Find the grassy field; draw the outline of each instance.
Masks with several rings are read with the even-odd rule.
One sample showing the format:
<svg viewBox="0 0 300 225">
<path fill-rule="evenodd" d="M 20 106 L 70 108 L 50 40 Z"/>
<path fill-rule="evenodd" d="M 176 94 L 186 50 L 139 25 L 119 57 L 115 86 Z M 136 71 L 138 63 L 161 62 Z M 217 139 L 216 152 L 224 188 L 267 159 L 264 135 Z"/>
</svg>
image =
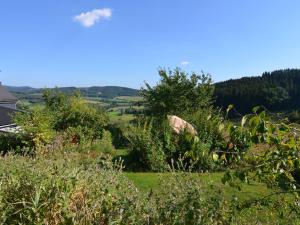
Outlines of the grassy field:
<svg viewBox="0 0 300 225">
<path fill-rule="evenodd" d="M 118 111 L 112 111 L 108 113 L 109 117 L 111 123 L 128 123 L 134 119 L 134 116 L 130 114 L 126 114 L 120 115 L 120 112 Z"/>
<path fill-rule="evenodd" d="M 249 184 L 243 184 L 241 192 L 234 188 L 228 185 L 224 185 L 221 181 L 222 177 L 223 177 L 223 173 L 193 173 L 193 177 L 200 180 L 199 181 L 203 186 L 203 188 L 208 190 L 215 189 L 220 189 L 224 191 L 226 198 L 230 199 L 233 195 L 245 200 L 263 195 L 270 193 L 270 189 L 269 191 L 265 185 L 257 183 Z M 137 187 L 141 190 L 146 192 L 152 190 L 159 191 L 160 187 L 160 181 L 172 175 L 171 173 L 136 173 L 128 172 L 124 174 L 135 184 L 136 188 Z M 183 177 L 186 174 L 182 173 Z"/>
<path fill-rule="evenodd" d="M 143 100 L 143 98 L 139 96 L 119 96 L 114 99 L 124 100 L 130 102 L 138 102 Z"/>
</svg>

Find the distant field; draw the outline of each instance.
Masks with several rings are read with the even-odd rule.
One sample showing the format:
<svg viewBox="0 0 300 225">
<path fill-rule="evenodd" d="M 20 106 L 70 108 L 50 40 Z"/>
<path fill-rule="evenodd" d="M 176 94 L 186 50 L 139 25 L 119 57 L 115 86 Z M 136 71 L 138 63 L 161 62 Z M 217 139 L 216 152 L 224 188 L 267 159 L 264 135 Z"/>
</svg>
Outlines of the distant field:
<svg viewBox="0 0 300 225">
<path fill-rule="evenodd" d="M 128 123 L 134 119 L 134 116 L 130 114 L 126 114 L 120 115 L 120 112 L 116 111 L 112 111 L 108 113 L 110 120 L 113 123 Z"/>
<path fill-rule="evenodd" d="M 115 97 L 115 99 L 126 100 L 126 101 L 135 102 L 141 101 L 144 99 L 142 97 L 138 96 L 117 96 L 119 97 Z"/>
</svg>

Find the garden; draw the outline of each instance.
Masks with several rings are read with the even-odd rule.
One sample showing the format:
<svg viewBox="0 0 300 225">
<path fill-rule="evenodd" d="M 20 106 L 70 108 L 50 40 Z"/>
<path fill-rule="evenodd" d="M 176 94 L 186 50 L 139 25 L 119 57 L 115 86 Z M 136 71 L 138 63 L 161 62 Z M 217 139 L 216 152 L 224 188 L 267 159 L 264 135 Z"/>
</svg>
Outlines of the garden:
<svg viewBox="0 0 300 225">
<path fill-rule="evenodd" d="M 300 224 L 300 147 L 299 128 L 287 119 L 274 117 L 262 107 L 254 107 L 251 113 L 233 119 L 235 108 L 231 104 L 225 109 L 214 107 L 214 85 L 209 74 L 189 74 L 179 69 L 169 71 L 161 69 L 159 73 L 161 80 L 153 87 L 147 83 L 141 90 L 139 99 L 143 99 L 143 111 L 120 123 L 115 119 L 111 120 L 110 112 L 105 111 L 100 105 L 92 104 L 82 97 L 79 92 L 67 95 L 57 90 L 45 90 L 43 94 L 44 104 L 31 107 L 26 111 L 18 112 L 14 117 L 15 123 L 22 128 L 18 133 L 0 135 L 1 152 L 0 165 L 0 224 L 178 224 Z M 184 122 L 184 126 L 176 127 L 170 121 L 174 116 Z"/>
</svg>

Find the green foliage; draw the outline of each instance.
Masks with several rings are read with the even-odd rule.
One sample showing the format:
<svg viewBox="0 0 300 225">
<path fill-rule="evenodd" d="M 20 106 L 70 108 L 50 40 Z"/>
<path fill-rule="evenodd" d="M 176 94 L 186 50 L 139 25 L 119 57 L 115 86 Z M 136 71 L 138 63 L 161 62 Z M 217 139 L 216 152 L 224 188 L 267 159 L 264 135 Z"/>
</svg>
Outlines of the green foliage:
<svg viewBox="0 0 300 225">
<path fill-rule="evenodd" d="M 204 107 L 211 105 L 212 101 L 213 90 L 212 81 L 210 75 L 204 74 L 198 75 L 194 73 L 190 75 L 178 68 L 173 71 L 168 71 L 161 69 L 159 73 L 161 80 L 155 87 L 151 87 L 150 85 L 146 83 L 146 88 L 141 90 L 141 95 L 144 99 L 147 113 L 153 116 L 160 116 L 173 115 L 182 116 L 196 111 Z"/>
<path fill-rule="evenodd" d="M 264 111 L 259 112 L 259 108 L 253 108 L 253 114 L 245 116 L 242 121 L 243 127 L 236 131 L 240 136 L 242 132 L 247 135 L 246 143 L 266 146 L 265 150 L 256 155 L 252 155 L 253 158 L 250 164 L 245 165 L 245 161 L 237 161 L 242 165 L 233 171 L 228 171 L 223 178 L 223 182 L 240 188 L 239 182 L 246 182 L 257 181 L 266 183 L 271 188 L 277 190 L 277 194 L 283 194 L 292 193 L 295 200 L 290 203 L 285 207 L 289 208 L 293 208 L 295 203 L 298 206 L 294 209 L 299 211 L 299 207 L 298 203 L 299 199 L 300 181 L 299 177 L 300 171 L 300 157 L 299 153 L 300 139 L 294 127 L 281 122 L 276 123 L 270 120 Z M 270 200 L 270 196 L 265 196 L 264 198 L 257 200 L 258 203 L 265 202 Z M 241 160 L 243 152 L 236 151 L 236 154 Z"/>
<path fill-rule="evenodd" d="M 252 108 L 258 105 L 266 107 L 268 110 L 281 111 L 287 111 L 296 110 L 300 108 L 300 69 L 289 69 L 263 73 L 261 77 L 246 77 L 239 79 L 226 81 L 215 84 L 215 89 L 216 105 L 225 108 L 230 104 L 234 104 L 238 112 L 245 114 L 246 113 L 250 113 Z"/>
<path fill-rule="evenodd" d="M 136 169 L 144 170 L 157 171 L 164 171 L 168 169 L 168 166 L 166 161 L 166 157 L 164 151 L 163 144 L 157 135 L 153 134 L 152 126 L 152 122 L 148 123 L 147 122 L 143 124 L 137 124 L 137 126 L 132 126 L 130 131 L 127 137 L 129 141 L 130 145 L 130 161 L 132 165 L 129 165 Z"/>
<path fill-rule="evenodd" d="M 25 154 L 30 154 L 31 152 L 30 146 L 28 144 L 30 139 L 29 138 L 29 137 L 21 133 L 17 134 L 7 133 L 0 133 L 0 153 L 1 155 L 5 155 L 6 153 L 11 151 L 16 153 Z"/>
<path fill-rule="evenodd" d="M 24 140 L 25 144 L 34 147 L 38 148 L 45 145 L 49 144 L 54 139 L 55 133 L 53 129 L 54 123 L 54 118 L 52 114 L 47 110 L 41 107 L 34 107 L 29 111 L 25 113 L 21 112 L 16 113 L 14 117 L 14 121 L 17 125 L 21 127 L 21 131 L 24 137 L 26 136 L 29 138 Z"/>
<path fill-rule="evenodd" d="M 113 144 L 112 143 L 112 136 L 110 132 L 108 131 L 104 131 L 101 139 L 94 142 L 92 144 L 90 148 L 91 151 L 100 152 L 111 155 L 111 156 L 115 156 L 116 154 L 116 150 Z"/>
<path fill-rule="evenodd" d="M 83 99 L 81 98 L 79 93 L 75 93 L 75 94 L 71 96 L 67 96 L 58 91 L 52 92 L 48 90 L 44 94 L 44 98 L 46 103 L 46 107 L 55 117 L 55 121 L 54 126 L 55 130 L 60 131 L 65 130 L 69 128 L 74 128 L 81 127 L 83 132 L 87 131 L 92 133 L 91 136 L 92 139 L 96 139 L 101 137 L 104 127 L 107 122 L 107 117 L 103 111 L 99 108 L 96 108 L 96 106 L 90 105 Z"/>
<path fill-rule="evenodd" d="M 198 137 L 194 137 L 194 136 L 186 132 L 184 132 L 178 136 L 178 139 L 176 145 L 176 153 L 171 157 L 177 161 L 178 161 L 182 164 L 181 168 L 185 170 L 190 169 L 188 170 L 206 171 L 214 169 L 215 166 L 211 152 L 211 147 L 212 149 L 211 143 L 207 143 L 200 141 Z"/>
<path fill-rule="evenodd" d="M 207 196 L 203 188 L 202 184 L 189 173 L 182 174 L 178 173 L 173 175 L 167 179 L 163 179 L 161 186 L 162 186 L 161 193 L 156 198 L 156 203 L 160 217 L 160 220 L 165 224 L 225 224 L 229 224 L 231 215 L 228 212 L 228 207 L 219 192 L 210 191 L 210 196 Z"/>
<path fill-rule="evenodd" d="M 288 117 L 289 121 L 293 123 L 297 123 L 300 124 L 300 112 L 296 110 L 294 111 L 293 111 L 290 113 L 289 113 Z"/>
<path fill-rule="evenodd" d="M 96 145 L 95 141 L 98 140 L 105 142 L 105 147 L 108 151 L 113 150 L 112 146 L 108 146 L 107 140 L 102 139 L 103 134 L 107 121 L 107 117 L 103 110 L 87 103 L 83 98 L 81 98 L 79 93 L 68 96 L 56 90 L 54 91 L 47 90 L 44 92 L 45 106 L 34 107 L 26 112 L 19 112 L 14 116 L 14 120 L 17 125 L 21 127 L 20 134 L 25 138 L 21 141 L 25 145 L 37 149 L 53 143 L 61 134 L 64 138 L 64 142 L 66 145 L 70 143 L 72 144 L 85 146 L 93 144 Z"/>
<path fill-rule="evenodd" d="M 187 117 L 187 121 L 188 121 L 196 128 L 197 132 L 197 139 L 198 137 L 200 143 L 207 146 L 209 149 L 208 153 L 216 152 L 217 151 L 223 147 L 224 143 L 224 139 L 223 130 L 225 125 L 224 124 L 224 119 L 222 115 L 221 111 L 215 109 L 211 107 L 207 107 L 200 110 L 188 116 Z M 208 157 L 209 161 L 211 157 Z"/>
<path fill-rule="evenodd" d="M 152 225 L 159 224 L 225 224 L 227 217 L 223 203 L 214 196 L 207 198 L 201 188 L 201 184 L 188 175 L 174 175 L 161 183 L 162 193 L 155 193 L 151 192 L 146 195 L 138 191 L 134 185 L 123 176 L 119 169 L 121 165 L 112 163 L 109 158 L 99 158 L 95 160 L 84 155 L 76 153 L 66 154 L 56 153 L 45 157 L 38 157 L 34 160 L 27 158 L 7 156 L 1 159 L 0 168 L 0 218 L 0 224 L 104 224 L 148 224 Z M 225 218 L 219 217 L 224 213 Z"/>
<path fill-rule="evenodd" d="M 35 159 L 24 157 L 7 155 L 0 159 L 0 224 L 100 224 L 118 224 L 122 225 L 129 224 L 147 224 L 151 225 L 166 224 L 201 224 L 205 225 L 252 224 L 273 224 L 278 221 L 282 224 L 297 224 L 299 220 L 299 210 L 296 205 L 290 206 L 290 198 L 278 198 L 275 194 L 270 202 L 257 202 L 252 199 L 240 201 L 236 198 L 226 198 L 224 187 L 217 188 L 209 184 L 203 184 L 196 173 L 171 173 L 163 175 L 158 184 L 159 191 L 140 192 L 121 172 L 122 165 L 118 163 L 113 163 L 109 157 L 100 156 L 96 158 L 89 155 L 76 152 L 65 153 L 51 150 L 51 154 L 43 155 L 37 155 Z"/>
<path fill-rule="evenodd" d="M 128 125 L 120 124 L 109 124 L 107 128 L 111 133 L 112 135 L 112 142 L 115 147 L 119 149 L 128 147 L 128 141 L 126 137 L 126 133 L 128 133 Z"/>
<path fill-rule="evenodd" d="M 213 158 L 213 150 L 212 141 L 203 139 L 199 139 L 198 135 L 194 136 L 187 132 L 181 132 L 179 135 L 173 132 L 167 120 L 163 121 L 160 119 L 152 118 L 150 121 L 149 118 L 145 118 L 145 121 L 141 121 L 136 125 L 131 127 L 131 129 L 128 133 L 129 147 L 130 147 L 131 167 L 135 167 L 140 170 L 153 171 L 163 171 L 172 168 L 183 170 L 205 171 L 208 170 L 217 169 Z"/>
<path fill-rule="evenodd" d="M 110 161 L 106 161 L 105 167 L 101 167 L 89 158 L 84 158 L 77 154 L 66 156 L 60 155 L 52 156 L 48 156 L 49 159 L 39 158 L 34 161 L 25 158 L 9 157 L 1 160 L 1 171 L 6 171 L 1 173 L 0 192 L 0 224 L 109 224 L 113 223 L 120 224 L 138 224 L 143 223 L 143 219 L 140 214 L 144 207 L 140 208 L 140 203 L 139 196 L 134 187 L 119 173 L 114 168 L 115 166 Z M 69 162 L 69 157 L 73 159 L 72 163 Z"/>
<path fill-rule="evenodd" d="M 271 87 L 263 90 L 265 97 L 266 105 L 272 107 L 276 107 L 276 105 L 281 104 L 289 99 L 289 94 L 284 88 L 280 87 Z"/>
</svg>

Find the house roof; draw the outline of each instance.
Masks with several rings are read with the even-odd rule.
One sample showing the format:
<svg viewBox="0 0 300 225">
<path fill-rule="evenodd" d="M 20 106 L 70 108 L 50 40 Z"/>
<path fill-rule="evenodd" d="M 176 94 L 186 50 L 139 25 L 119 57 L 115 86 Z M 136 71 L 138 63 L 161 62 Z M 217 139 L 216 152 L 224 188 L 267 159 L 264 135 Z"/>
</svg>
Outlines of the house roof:
<svg viewBox="0 0 300 225">
<path fill-rule="evenodd" d="M 13 124 L 12 118 L 11 118 L 13 114 L 17 112 L 18 111 L 13 109 L 0 106 L 0 126 L 8 125 Z"/>
<path fill-rule="evenodd" d="M 17 102 L 17 98 L 13 96 L 10 92 L 5 89 L 5 87 L 0 84 L 0 102 Z"/>
</svg>

